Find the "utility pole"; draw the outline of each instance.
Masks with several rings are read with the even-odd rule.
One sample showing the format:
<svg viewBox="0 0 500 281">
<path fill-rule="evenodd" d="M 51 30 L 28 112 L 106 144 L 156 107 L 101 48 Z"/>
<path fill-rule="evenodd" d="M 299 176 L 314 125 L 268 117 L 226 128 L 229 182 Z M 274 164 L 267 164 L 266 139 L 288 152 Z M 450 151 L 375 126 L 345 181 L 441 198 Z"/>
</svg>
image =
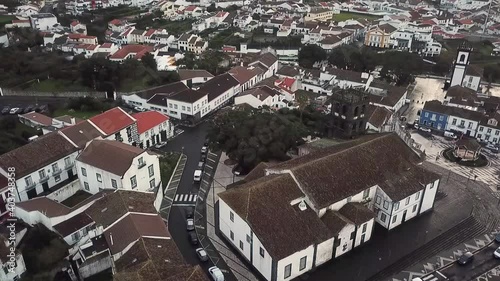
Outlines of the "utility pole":
<svg viewBox="0 0 500 281">
<path fill-rule="evenodd" d="M 488 22 L 491 9 L 491 7 L 493 0 L 488 0 L 490 1 L 488 11 L 484 24 L 483 30 L 483 34 L 485 34 L 486 30 L 486 26 Z"/>
</svg>

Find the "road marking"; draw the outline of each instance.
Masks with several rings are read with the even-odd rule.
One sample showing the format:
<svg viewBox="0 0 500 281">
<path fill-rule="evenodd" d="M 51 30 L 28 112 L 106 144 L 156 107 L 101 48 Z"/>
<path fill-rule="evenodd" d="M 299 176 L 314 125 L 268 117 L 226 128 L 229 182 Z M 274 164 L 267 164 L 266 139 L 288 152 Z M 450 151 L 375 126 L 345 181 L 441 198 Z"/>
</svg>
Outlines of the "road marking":
<svg viewBox="0 0 500 281">
<path fill-rule="evenodd" d="M 179 204 L 175 203 L 171 205 L 174 207 L 189 207 L 197 205 L 195 203 L 187 204 Z"/>
<path fill-rule="evenodd" d="M 176 194 L 174 201 L 178 201 L 179 194 Z"/>
</svg>

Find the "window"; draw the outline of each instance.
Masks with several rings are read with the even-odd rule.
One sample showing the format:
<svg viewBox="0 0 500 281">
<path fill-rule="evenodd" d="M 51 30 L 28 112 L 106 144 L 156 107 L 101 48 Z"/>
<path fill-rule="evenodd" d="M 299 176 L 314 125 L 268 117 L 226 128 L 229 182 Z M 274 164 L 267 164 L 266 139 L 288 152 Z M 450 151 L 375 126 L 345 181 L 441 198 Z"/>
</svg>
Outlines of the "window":
<svg viewBox="0 0 500 281">
<path fill-rule="evenodd" d="M 492 130 L 493 129 L 488 129 L 487 132 L 487 134 L 491 134 Z"/>
<path fill-rule="evenodd" d="M 54 172 L 55 172 L 59 170 L 58 165 L 58 163 L 56 163 L 52 164 L 53 173 Z"/>
<path fill-rule="evenodd" d="M 96 177 L 98 182 L 102 182 L 102 178 L 101 174 L 97 173 L 96 172 Z"/>
<path fill-rule="evenodd" d="M 231 240 L 234 240 L 234 234 L 231 230 L 230 232 L 230 236 Z"/>
<path fill-rule="evenodd" d="M 495 135 L 500 135 L 500 131 L 498 130 L 496 130 L 495 133 Z"/>
<path fill-rule="evenodd" d="M 153 164 L 149 166 L 148 167 L 149 177 L 152 177 L 154 174 L 154 168 Z"/>
<path fill-rule="evenodd" d="M 244 250 L 244 245 L 242 241 L 240 239 L 239 246 L 241 250 Z"/>
<path fill-rule="evenodd" d="M 54 178 L 56 183 L 60 181 L 61 180 L 60 175 L 56 175 Z"/>
<path fill-rule="evenodd" d="M 246 239 L 248 243 L 251 243 L 251 237 L 248 235 L 246 235 Z"/>
<path fill-rule="evenodd" d="M 25 182 L 27 186 L 32 186 L 33 184 L 33 182 L 31 176 L 29 176 L 25 178 Z"/>
<path fill-rule="evenodd" d="M 40 179 L 45 178 L 46 175 L 45 170 L 44 171 L 43 169 L 39 171 L 39 175 Z"/>
<path fill-rule="evenodd" d="M 415 212 L 417 209 L 417 205 L 416 203 L 413 207 L 413 211 L 411 212 Z"/>
<path fill-rule="evenodd" d="M 477 137 L 481 139 L 482 138 L 482 134 L 478 134 L 478 136 Z"/>
<path fill-rule="evenodd" d="M 230 212 L 230 218 L 231 222 L 234 222 L 234 213 L 232 212 Z"/>
<path fill-rule="evenodd" d="M 284 274 L 284 278 L 287 278 L 291 276 L 291 269 L 292 265 L 291 264 L 287 264 L 289 265 L 285 266 Z"/>
<path fill-rule="evenodd" d="M 70 166 L 70 159 L 71 158 L 68 157 L 64 158 L 65 166 L 68 166 L 66 167 Z"/>
<path fill-rule="evenodd" d="M 472 127 L 472 122 L 469 122 L 468 124 L 468 128 L 471 129 Z"/>
<path fill-rule="evenodd" d="M 484 128 L 485 127 L 479 127 L 479 131 L 482 132 Z"/>
<path fill-rule="evenodd" d="M 136 188 L 137 186 L 136 176 L 134 176 L 130 178 L 130 181 L 132 189 Z"/>
<path fill-rule="evenodd" d="M 420 195 L 420 192 L 417 192 L 415 196 L 415 200 L 418 200 Z"/>
<path fill-rule="evenodd" d="M 145 133 L 145 137 L 148 138 L 149 136 L 149 132 L 147 130 Z"/>
<path fill-rule="evenodd" d="M 304 257 L 303 256 L 300 260 L 300 262 L 299 269 L 300 271 L 306 268 L 307 256 Z"/>
<path fill-rule="evenodd" d="M 115 179 L 111 179 L 112 187 L 116 189 L 117 187 L 117 181 Z"/>
<path fill-rule="evenodd" d="M 394 209 L 396 212 L 399 208 L 399 202 L 396 202 L 394 205 Z"/>
<path fill-rule="evenodd" d="M 367 199 L 369 197 L 370 191 L 369 189 L 368 189 L 364 191 L 363 194 L 363 199 Z"/>
<path fill-rule="evenodd" d="M 406 197 L 406 201 L 405 205 L 411 204 L 410 203 L 410 197 L 408 197 L 407 199 Z"/>
<path fill-rule="evenodd" d="M 465 121 L 463 120 L 461 120 L 460 126 L 464 127 L 465 125 Z"/>
<path fill-rule="evenodd" d="M 397 218 L 396 214 L 392 219 L 392 223 L 395 223 L 397 219 Z"/>
<path fill-rule="evenodd" d="M 182 110 L 185 111 L 186 109 L 186 107 L 184 106 L 182 106 Z"/>
<path fill-rule="evenodd" d="M 385 213 L 381 213 L 380 221 L 381 220 L 383 222 L 387 221 L 386 220 L 386 214 Z"/>
<path fill-rule="evenodd" d="M 85 190 L 90 191 L 89 185 L 88 182 L 84 182 L 84 186 Z"/>
<path fill-rule="evenodd" d="M 376 198 L 376 203 L 379 204 L 380 204 L 381 200 L 381 197 L 377 195 Z"/>
<path fill-rule="evenodd" d="M 172 108 L 172 104 L 169 104 L 169 108 Z"/>
<path fill-rule="evenodd" d="M 387 200 L 384 200 L 383 207 L 384 209 L 388 209 L 389 203 Z"/>
<path fill-rule="evenodd" d="M 143 157 L 140 157 L 138 160 L 139 165 L 140 167 L 144 165 L 144 161 Z"/>
<path fill-rule="evenodd" d="M 82 167 L 81 170 L 82 175 L 86 177 L 87 176 L 86 169 Z"/>
<path fill-rule="evenodd" d="M 80 236 L 79 232 L 75 232 L 75 233 L 71 235 L 73 236 L 71 236 L 73 241 L 79 241 L 77 240 L 81 237 Z"/>
<path fill-rule="evenodd" d="M 362 232 L 366 232 L 367 227 L 367 223 L 365 223 L 364 225 L 363 223 Z"/>
<path fill-rule="evenodd" d="M 436 114 L 432 114 L 431 120 L 436 120 Z"/>
<path fill-rule="evenodd" d="M 439 119 L 439 121 L 443 121 L 444 117 L 442 116 L 440 116 Z"/>
<path fill-rule="evenodd" d="M 174 109 L 178 109 L 178 105 L 176 104 L 174 104 Z"/>
</svg>

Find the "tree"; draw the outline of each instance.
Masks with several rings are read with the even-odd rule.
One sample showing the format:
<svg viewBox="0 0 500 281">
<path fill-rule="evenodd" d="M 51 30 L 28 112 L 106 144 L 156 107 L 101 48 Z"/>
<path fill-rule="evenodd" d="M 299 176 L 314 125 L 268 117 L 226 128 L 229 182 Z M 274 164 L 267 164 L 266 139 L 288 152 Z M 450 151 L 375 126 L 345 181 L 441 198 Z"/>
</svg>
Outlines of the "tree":
<svg viewBox="0 0 500 281">
<path fill-rule="evenodd" d="M 148 67 L 153 70 L 157 70 L 157 63 L 154 57 L 151 53 L 146 53 L 141 59 L 142 64 L 146 67 Z"/>
<path fill-rule="evenodd" d="M 206 11 L 210 13 L 215 12 L 217 10 L 215 4 L 216 3 L 212 3 L 211 5 L 207 7 Z"/>
<path fill-rule="evenodd" d="M 348 65 L 348 60 L 345 53 L 344 49 L 339 47 L 339 48 L 334 49 L 332 53 L 330 54 L 328 58 L 328 62 L 333 65 L 340 69 L 346 69 Z"/>
<path fill-rule="evenodd" d="M 326 60 L 327 56 L 326 51 L 319 46 L 314 44 L 310 44 L 303 47 L 299 52 L 299 64 L 303 67 L 308 68 L 312 68 L 314 63 L 319 62 Z"/>
<path fill-rule="evenodd" d="M 252 15 L 252 19 L 256 21 L 259 21 L 261 17 L 259 14 L 255 13 L 253 14 Z"/>
</svg>

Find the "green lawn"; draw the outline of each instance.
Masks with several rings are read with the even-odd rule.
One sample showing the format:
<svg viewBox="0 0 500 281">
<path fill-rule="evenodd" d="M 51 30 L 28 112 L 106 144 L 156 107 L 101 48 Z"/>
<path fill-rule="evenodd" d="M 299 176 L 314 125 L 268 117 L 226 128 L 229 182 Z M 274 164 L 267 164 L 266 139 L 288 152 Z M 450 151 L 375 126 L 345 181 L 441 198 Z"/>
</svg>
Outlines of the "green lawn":
<svg viewBox="0 0 500 281">
<path fill-rule="evenodd" d="M 380 18 L 380 16 L 371 15 L 367 14 L 363 14 L 351 12 L 341 12 L 340 14 L 336 14 L 333 16 L 333 20 L 338 21 L 345 21 L 351 19 L 355 20 L 360 19 L 362 19 L 375 20 Z"/>
<path fill-rule="evenodd" d="M 83 119 L 87 119 L 92 117 L 96 115 L 101 113 L 102 112 L 92 111 L 77 111 L 69 109 L 57 109 L 54 113 L 54 117 L 65 115 L 67 115 L 78 118 Z"/>
<path fill-rule="evenodd" d="M 4 15 L 0 15 L 0 28 L 2 28 L 7 24 L 12 23 L 10 22 L 17 17 L 14 16 Z"/>
<path fill-rule="evenodd" d="M 168 154 L 160 157 L 160 169 L 161 179 L 163 186 L 167 185 L 173 173 L 178 160 L 179 160 L 179 153 L 170 153 Z"/>
<path fill-rule="evenodd" d="M 38 134 L 39 132 L 35 129 L 18 122 L 16 117 L 7 116 L 7 117 L 0 118 L 0 123 L 2 127 L 0 130 L 3 134 L 0 134 L 0 154 L 2 154 L 19 147 L 24 145 L 28 143 L 27 138 Z M 9 126 L 8 129 L 3 126 L 7 123 L 13 124 L 14 127 Z M 8 118 L 11 121 L 7 121 Z"/>
<path fill-rule="evenodd" d="M 47 79 L 47 80 L 40 81 L 40 83 L 32 83 L 30 87 L 31 90 L 45 92 L 49 92 L 70 91 L 87 91 L 92 90 L 83 86 L 79 83 L 74 83 L 70 81 L 62 80 Z"/>
</svg>

